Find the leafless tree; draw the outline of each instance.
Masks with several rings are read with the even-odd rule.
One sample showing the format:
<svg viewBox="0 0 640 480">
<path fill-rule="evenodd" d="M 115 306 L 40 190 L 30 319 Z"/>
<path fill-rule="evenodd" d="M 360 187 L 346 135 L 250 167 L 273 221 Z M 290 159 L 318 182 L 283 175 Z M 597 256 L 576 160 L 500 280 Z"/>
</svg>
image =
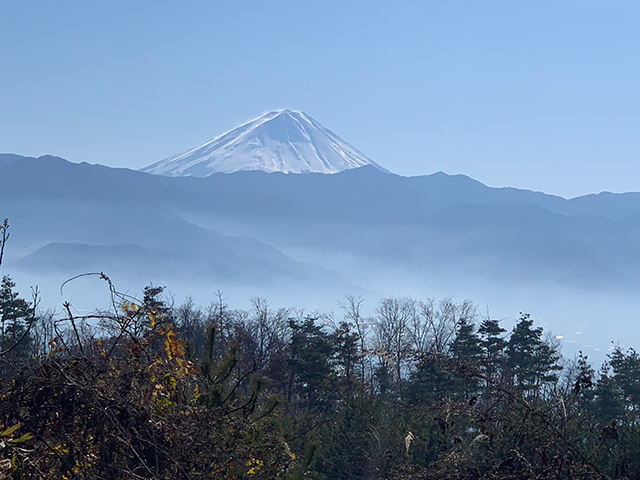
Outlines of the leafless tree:
<svg viewBox="0 0 640 480">
<path fill-rule="evenodd" d="M 4 253 L 6 244 L 10 236 L 8 219 L 4 219 L 3 225 L 0 225 L 0 270 L 3 262 Z"/>
<path fill-rule="evenodd" d="M 457 305 L 451 298 L 441 300 L 438 304 L 432 299 L 419 302 L 417 308 L 417 313 L 410 322 L 408 328 L 413 347 L 418 355 L 436 352 L 442 353 L 446 351 L 455 336 L 456 325 L 462 319 L 473 322 L 476 315 L 476 309 L 472 302 L 467 300 Z"/>
<path fill-rule="evenodd" d="M 358 296 L 346 295 L 343 301 L 338 303 L 343 312 L 344 321 L 352 325 L 358 337 L 360 358 L 359 363 L 360 374 L 363 382 L 371 384 L 370 377 L 373 370 L 371 360 L 371 356 L 367 354 L 371 330 L 374 320 L 369 317 L 364 317 L 362 313 L 363 303 L 363 299 Z"/>
<path fill-rule="evenodd" d="M 35 353 L 42 358 L 45 358 L 50 353 L 52 346 L 52 340 L 56 337 L 55 326 L 55 318 L 56 314 L 55 310 L 48 309 L 44 311 L 38 311 L 35 318 L 31 333 Z"/>
<path fill-rule="evenodd" d="M 252 308 L 245 325 L 255 342 L 254 358 L 256 359 L 258 368 L 264 368 L 277 348 L 287 342 L 289 333 L 287 327 L 287 322 L 290 311 L 286 309 L 271 310 L 269 302 L 263 298 L 255 297 L 251 299 Z"/>
<path fill-rule="evenodd" d="M 406 366 L 406 361 L 410 358 L 412 351 L 412 346 L 409 328 L 416 314 L 416 301 L 408 297 L 388 298 L 382 299 L 379 306 L 376 310 L 374 350 L 378 356 L 382 358 L 390 364 L 394 372 L 396 380 L 400 381 Z"/>
</svg>

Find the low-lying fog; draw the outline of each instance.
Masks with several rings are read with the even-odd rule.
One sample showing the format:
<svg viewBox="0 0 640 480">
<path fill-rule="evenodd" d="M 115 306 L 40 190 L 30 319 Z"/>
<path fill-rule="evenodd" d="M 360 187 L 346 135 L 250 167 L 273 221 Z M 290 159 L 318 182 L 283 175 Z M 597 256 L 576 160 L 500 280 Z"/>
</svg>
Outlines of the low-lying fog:
<svg viewBox="0 0 640 480">
<path fill-rule="evenodd" d="M 139 298 L 144 287 L 150 284 L 166 287 L 166 296 L 178 306 L 190 296 L 197 305 L 205 306 L 217 300 L 217 291 L 221 292 L 231 308 L 249 309 L 251 297 L 265 297 L 275 309 L 281 307 L 303 309 L 308 312 L 333 313 L 338 319 L 342 314 L 339 305 L 346 295 L 360 296 L 364 301 L 364 314 L 372 317 L 381 298 L 409 296 L 417 300 L 452 298 L 457 303 L 469 298 L 477 306 L 478 318 L 489 317 L 502 320 L 503 328 L 510 329 L 521 312 L 529 314 L 551 337 L 560 339 L 563 355 L 569 359 L 581 350 L 596 364 L 602 363 L 614 343 L 619 343 L 623 348 L 640 346 L 637 326 L 640 313 L 640 297 L 628 291 L 590 291 L 537 281 L 528 283 L 490 283 L 478 276 L 442 271 L 418 272 L 378 265 L 366 265 L 349 255 L 319 255 L 292 249 L 286 253 L 297 260 L 319 264 L 353 280 L 352 287 L 346 291 L 335 285 L 311 285 L 284 281 L 260 285 L 241 285 L 194 278 L 190 281 L 165 277 L 147 277 L 141 272 L 105 272 L 119 291 Z M 61 310 L 64 302 L 69 301 L 75 314 L 85 314 L 98 309 L 108 309 L 110 305 L 109 285 L 97 276 L 81 277 L 62 285 L 71 276 L 63 273 L 35 274 L 24 271 L 13 262 L 7 262 L 2 272 L 13 276 L 21 296 L 29 298 L 31 286 L 38 286 L 40 293 L 40 308 Z"/>
</svg>

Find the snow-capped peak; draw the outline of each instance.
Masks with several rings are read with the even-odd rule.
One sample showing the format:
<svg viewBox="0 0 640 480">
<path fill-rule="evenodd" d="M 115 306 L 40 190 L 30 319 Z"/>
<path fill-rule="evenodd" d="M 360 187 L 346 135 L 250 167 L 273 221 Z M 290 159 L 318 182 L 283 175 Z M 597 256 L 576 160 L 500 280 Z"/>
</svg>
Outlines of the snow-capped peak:
<svg viewBox="0 0 640 480">
<path fill-rule="evenodd" d="M 290 110 L 280 110 L 267 113 L 199 146 L 143 168 L 144 172 L 168 176 L 184 176 L 205 177 L 215 173 L 230 173 L 238 171 L 257 170 L 268 172 L 299 173 L 335 173 L 345 170 L 370 165 L 386 172 L 384 169 L 309 116 L 302 112 Z"/>
</svg>

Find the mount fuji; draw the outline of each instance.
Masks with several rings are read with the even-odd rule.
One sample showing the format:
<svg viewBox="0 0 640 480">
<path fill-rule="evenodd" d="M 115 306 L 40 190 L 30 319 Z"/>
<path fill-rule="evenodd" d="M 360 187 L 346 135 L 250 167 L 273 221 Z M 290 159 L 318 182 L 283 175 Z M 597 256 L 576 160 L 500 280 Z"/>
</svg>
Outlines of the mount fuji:
<svg viewBox="0 0 640 480">
<path fill-rule="evenodd" d="M 177 177 L 187 176 L 196 177 L 206 177 L 215 173 L 231 173 L 239 171 L 255 171 L 291 173 L 317 173 L 332 174 L 369 165 L 387 173 L 388 171 L 347 143 L 334 133 L 303 112 L 288 110 L 280 110 L 267 113 L 201 145 L 143 168 L 141 171 L 158 175 Z"/>
</svg>

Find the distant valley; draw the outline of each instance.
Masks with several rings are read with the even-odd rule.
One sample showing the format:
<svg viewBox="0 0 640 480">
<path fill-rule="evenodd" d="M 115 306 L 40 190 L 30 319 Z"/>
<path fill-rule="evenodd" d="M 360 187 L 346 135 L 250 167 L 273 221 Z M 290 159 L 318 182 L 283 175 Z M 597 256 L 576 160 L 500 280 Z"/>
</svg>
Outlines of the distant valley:
<svg viewBox="0 0 640 480">
<path fill-rule="evenodd" d="M 384 295 L 449 296 L 470 298 L 495 315 L 513 318 L 518 310 L 539 310 L 541 320 L 566 339 L 568 349 L 589 349 L 594 341 L 602 341 L 601 353 L 610 339 L 634 340 L 623 331 L 634 318 L 619 319 L 616 331 L 597 321 L 606 311 L 617 317 L 634 308 L 640 284 L 640 193 L 590 195 L 571 199 L 511 188 L 490 188 L 466 176 L 440 173 L 417 177 L 402 177 L 388 172 L 376 164 L 350 166 L 332 174 L 240 171 L 203 176 L 163 175 L 70 162 L 53 156 L 34 158 L 0 154 L 0 216 L 10 218 L 12 234 L 3 271 L 29 282 L 55 282 L 87 271 L 104 271 L 128 289 L 138 289 L 150 282 L 166 285 L 180 297 L 190 293 L 202 299 L 219 289 L 232 297 L 258 295 L 304 307 L 332 309 L 344 293 L 374 299 Z M 281 152 L 301 151 L 295 143 L 287 150 L 270 143 Z"/>
</svg>

